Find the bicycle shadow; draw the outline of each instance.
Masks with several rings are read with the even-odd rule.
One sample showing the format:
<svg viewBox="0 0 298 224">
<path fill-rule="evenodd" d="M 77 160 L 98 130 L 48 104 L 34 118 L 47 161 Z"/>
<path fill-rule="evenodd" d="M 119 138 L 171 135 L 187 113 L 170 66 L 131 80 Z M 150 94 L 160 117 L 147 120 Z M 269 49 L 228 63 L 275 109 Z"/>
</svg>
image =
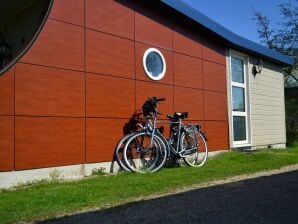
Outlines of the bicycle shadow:
<svg viewBox="0 0 298 224">
<path fill-rule="evenodd" d="M 123 137 L 130 133 L 134 132 L 138 130 L 138 124 L 143 124 L 145 120 L 145 119 L 143 115 L 142 110 L 136 110 L 129 119 L 124 125 L 122 129 L 123 133 Z M 122 171 L 121 166 L 120 168 L 118 162 L 117 164 L 116 154 L 115 152 L 119 142 L 122 140 L 120 138 L 119 140 L 115 146 L 113 158 L 110 168 L 110 172 L 112 173 Z M 123 158 L 122 151 L 123 153 L 124 145 L 120 148 L 119 153 L 120 158 Z"/>
</svg>

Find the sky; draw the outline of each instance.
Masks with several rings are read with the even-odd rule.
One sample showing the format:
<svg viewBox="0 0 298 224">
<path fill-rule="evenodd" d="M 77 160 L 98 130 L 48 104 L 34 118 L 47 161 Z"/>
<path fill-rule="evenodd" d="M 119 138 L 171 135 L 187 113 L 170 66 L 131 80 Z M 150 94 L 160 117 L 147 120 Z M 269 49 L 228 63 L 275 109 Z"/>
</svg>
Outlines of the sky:
<svg viewBox="0 0 298 224">
<path fill-rule="evenodd" d="M 279 4 L 288 2 L 290 0 L 183 0 L 183 1 L 215 21 L 231 31 L 247 39 L 251 40 L 255 42 L 260 43 L 260 39 L 258 37 L 256 21 L 252 19 L 254 13 L 254 9 L 259 11 L 270 19 L 272 27 L 276 26 L 278 25 L 274 25 L 279 21 L 281 21 L 282 17 L 279 13 L 279 9 L 278 6 Z"/>
</svg>

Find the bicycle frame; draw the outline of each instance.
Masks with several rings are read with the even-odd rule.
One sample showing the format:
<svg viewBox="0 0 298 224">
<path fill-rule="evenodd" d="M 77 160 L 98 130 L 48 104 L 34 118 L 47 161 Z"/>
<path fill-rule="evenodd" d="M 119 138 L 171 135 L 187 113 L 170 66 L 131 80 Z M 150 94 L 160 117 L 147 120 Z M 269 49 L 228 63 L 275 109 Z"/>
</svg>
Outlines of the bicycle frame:
<svg viewBox="0 0 298 224">
<path fill-rule="evenodd" d="M 157 131 L 159 137 L 163 140 L 166 145 L 168 154 L 168 157 L 170 157 L 171 153 L 175 155 L 176 156 L 180 156 L 178 157 L 182 158 L 184 157 L 180 154 L 186 150 L 180 152 L 180 140 L 182 132 L 182 128 L 184 125 L 181 118 L 179 118 L 179 121 L 164 121 L 158 120 L 156 119 L 156 115 L 153 115 L 153 127 L 150 127 L 149 129 L 152 136 L 151 139 L 151 143 L 149 144 L 153 144 L 154 135 L 155 135 Z M 169 139 L 166 139 L 156 126 L 157 126 L 157 123 L 162 124 L 169 124 L 170 126 L 174 124 L 178 124 L 179 126 L 178 125 L 177 143 L 176 147 L 173 147 L 171 143 L 170 143 L 173 138 L 171 137 L 173 136 L 169 136 Z"/>
</svg>

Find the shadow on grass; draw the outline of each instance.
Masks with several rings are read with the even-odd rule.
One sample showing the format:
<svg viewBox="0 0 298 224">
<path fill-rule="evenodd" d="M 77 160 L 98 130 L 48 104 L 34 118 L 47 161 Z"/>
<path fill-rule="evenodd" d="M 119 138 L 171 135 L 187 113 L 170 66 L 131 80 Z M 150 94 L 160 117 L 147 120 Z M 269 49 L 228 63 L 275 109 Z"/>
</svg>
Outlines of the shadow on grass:
<svg viewBox="0 0 298 224">
<path fill-rule="evenodd" d="M 253 179 L 190 191 L 174 195 L 138 202 L 134 202 L 112 208 L 72 215 L 38 222 L 39 224 L 78 223 L 86 224 L 93 223 L 102 223 L 106 224 L 113 223 L 140 223 L 144 224 L 149 223 L 184 223 L 239 223 L 243 224 L 258 223 L 270 224 L 281 223 L 298 223 L 298 171 L 294 171 L 287 173 Z"/>
</svg>

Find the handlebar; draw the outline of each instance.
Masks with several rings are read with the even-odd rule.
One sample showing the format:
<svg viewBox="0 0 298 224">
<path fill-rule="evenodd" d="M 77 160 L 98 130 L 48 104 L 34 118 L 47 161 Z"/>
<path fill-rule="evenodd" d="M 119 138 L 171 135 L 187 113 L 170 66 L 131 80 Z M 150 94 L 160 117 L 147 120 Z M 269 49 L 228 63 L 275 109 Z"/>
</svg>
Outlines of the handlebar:
<svg viewBox="0 0 298 224">
<path fill-rule="evenodd" d="M 162 113 L 158 111 L 157 106 L 158 103 L 162 101 L 165 101 L 165 98 L 149 97 L 144 104 L 142 108 L 143 110 L 143 114 L 146 115 L 153 113 L 156 115 L 157 114 L 161 115 Z"/>
</svg>

